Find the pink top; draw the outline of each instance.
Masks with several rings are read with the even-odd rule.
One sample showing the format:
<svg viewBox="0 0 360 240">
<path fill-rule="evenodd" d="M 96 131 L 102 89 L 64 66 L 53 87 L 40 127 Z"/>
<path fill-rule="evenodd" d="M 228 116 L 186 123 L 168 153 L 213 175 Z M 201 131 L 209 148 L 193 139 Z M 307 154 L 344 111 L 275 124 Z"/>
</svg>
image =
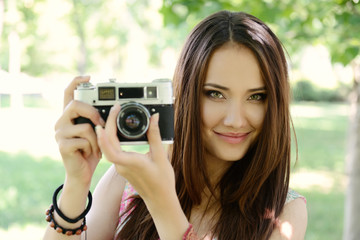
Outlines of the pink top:
<svg viewBox="0 0 360 240">
<path fill-rule="evenodd" d="M 125 211 L 130 203 L 131 203 L 132 199 L 130 197 L 135 194 L 137 193 L 133 187 L 128 183 L 130 182 L 126 182 L 126 183 L 122 197 L 120 209 L 120 215 L 125 212 Z M 129 214 L 129 213 L 123 216 L 119 219 L 119 224 L 123 222 Z"/>
<path fill-rule="evenodd" d="M 119 214 L 122 215 L 125 211 L 131 202 L 132 200 L 130 197 L 135 194 L 137 194 L 137 193 L 133 187 L 127 182 L 125 186 L 121 201 L 120 212 Z M 289 189 L 286 199 L 285 205 L 286 204 L 298 198 L 299 198 L 303 199 L 306 204 L 306 198 L 295 191 L 291 189 Z M 126 218 L 129 214 L 128 212 L 127 214 L 123 215 L 119 220 L 119 224 L 122 224 Z M 265 217 L 269 218 L 273 218 L 274 212 L 268 212 Z M 195 234 L 191 228 L 190 235 L 188 236 Z M 197 239 L 195 238 L 187 238 L 186 236 L 186 239 Z M 278 219 L 274 219 L 275 223 Z M 119 232 L 121 229 L 120 227 Z"/>
</svg>

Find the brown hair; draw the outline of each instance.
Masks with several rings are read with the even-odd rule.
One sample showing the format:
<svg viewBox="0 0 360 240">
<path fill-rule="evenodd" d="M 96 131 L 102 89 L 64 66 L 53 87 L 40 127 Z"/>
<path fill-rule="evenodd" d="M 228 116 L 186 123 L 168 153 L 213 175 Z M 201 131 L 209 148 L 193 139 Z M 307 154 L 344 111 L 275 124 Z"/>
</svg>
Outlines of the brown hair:
<svg viewBox="0 0 360 240">
<path fill-rule="evenodd" d="M 217 220 L 212 232 L 219 240 L 228 239 L 266 239 L 270 237 L 274 227 L 273 222 L 264 216 L 267 211 L 274 211 L 275 217 L 279 216 L 283 208 L 288 190 L 290 166 L 290 149 L 291 141 L 289 104 L 290 100 L 286 58 L 280 41 L 270 29 L 262 21 L 246 13 L 236 12 L 220 11 L 206 18 L 195 27 L 189 36 L 184 46 L 174 75 L 175 111 L 175 136 L 171 160 L 175 173 L 177 194 L 185 214 L 189 219 L 192 207 L 201 203 L 201 194 L 206 186 L 213 194 L 216 188 L 220 193 L 220 197 L 216 199 L 220 207 Z M 216 186 L 211 186 L 206 170 L 204 155 L 204 147 L 201 135 L 201 95 L 209 62 L 213 52 L 227 42 L 234 42 L 246 47 L 256 56 L 267 91 L 267 110 L 261 132 L 255 144 L 252 145 L 241 161 L 236 161 L 225 173 Z M 154 223 L 141 198 L 137 195 L 129 208 L 136 206 L 122 226 L 118 239 L 159 239 Z"/>
</svg>

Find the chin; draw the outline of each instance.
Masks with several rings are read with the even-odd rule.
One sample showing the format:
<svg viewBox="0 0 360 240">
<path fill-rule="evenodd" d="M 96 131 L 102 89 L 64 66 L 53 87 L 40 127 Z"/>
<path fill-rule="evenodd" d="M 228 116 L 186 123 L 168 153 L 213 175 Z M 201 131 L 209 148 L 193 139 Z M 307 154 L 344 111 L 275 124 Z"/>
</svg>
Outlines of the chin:
<svg viewBox="0 0 360 240">
<path fill-rule="evenodd" d="M 245 155 L 246 154 L 238 154 L 240 155 L 233 154 L 229 155 L 231 154 L 218 154 L 218 158 L 221 160 L 231 162 L 233 162 L 241 160 Z"/>
<path fill-rule="evenodd" d="M 213 148 L 207 149 L 207 154 L 208 154 L 214 158 L 219 160 L 231 162 L 239 161 L 240 160 L 245 156 L 246 152 L 247 151 L 236 149 L 231 149 L 221 148 L 218 146 Z"/>
</svg>

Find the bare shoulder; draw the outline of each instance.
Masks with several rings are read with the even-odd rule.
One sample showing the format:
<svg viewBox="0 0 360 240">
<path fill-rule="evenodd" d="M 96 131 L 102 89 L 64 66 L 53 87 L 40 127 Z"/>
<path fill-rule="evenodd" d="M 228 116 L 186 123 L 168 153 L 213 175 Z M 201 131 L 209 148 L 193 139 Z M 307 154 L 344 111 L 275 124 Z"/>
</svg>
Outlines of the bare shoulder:
<svg viewBox="0 0 360 240">
<path fill-rule="evenodd" d="M 302 240 L 304 239 L 307 226 L 307 219 L 308 217 L 307 212 L 306 203 L 303 198 L 298 198 L 291 201 L 285 205 L 282 212 L 279 217 L 279 222 L 272 235 L 271 234 L 270 240 L 278 240 L 282 239 L 291 240 Z"/>
</svg>

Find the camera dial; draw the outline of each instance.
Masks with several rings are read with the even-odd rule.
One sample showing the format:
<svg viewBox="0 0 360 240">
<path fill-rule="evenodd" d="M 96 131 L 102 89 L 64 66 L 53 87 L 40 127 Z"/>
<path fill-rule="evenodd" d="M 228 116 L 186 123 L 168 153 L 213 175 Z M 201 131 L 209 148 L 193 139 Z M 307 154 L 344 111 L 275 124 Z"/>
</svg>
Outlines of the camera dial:
<svg viewBox="0 0 360 240">
<path fill-rule="evenodd" d="M 77 86 L 77 90 L 91 90 L 95 89 L 95 86 L 93 85 L 89 82 L 83 82 L 85 83 L 81 83 Z"/>
<path fill-rule="evenodd" d="M 136 102 L 129 102 L 121 105 L 121 109 L 117 117 L 117 126 L 119 131 L 123 137 L 130 139 L 136 139 L 142 137 L 147 131 L 149 126 L 150 118 L 150 114 L 147 108 L 141 104 Z"/>
</svg>

